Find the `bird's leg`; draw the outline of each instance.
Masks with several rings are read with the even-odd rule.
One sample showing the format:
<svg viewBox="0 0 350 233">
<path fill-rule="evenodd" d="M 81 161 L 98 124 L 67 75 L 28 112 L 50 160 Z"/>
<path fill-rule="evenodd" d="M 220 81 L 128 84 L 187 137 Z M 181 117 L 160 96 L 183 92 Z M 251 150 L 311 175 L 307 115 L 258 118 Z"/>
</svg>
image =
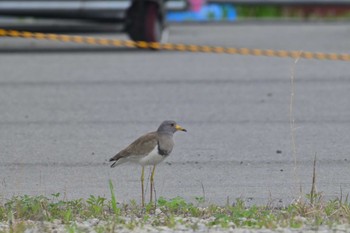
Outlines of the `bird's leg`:
<svg viewBox="0 0 350 233">
<path fill-rule="evenodd" d="M 152 203 L 153 196 L 154 186 L 154 176 L 156 165 L 154 165 L 152 170 L 150 184 L 150 203 Z"/>
<path fill-rule="evenodd" d="M 142 207 L 144 207 L 144 166 L 142 166 L 141 181 L 141 188 L 142 190 L 141 189 L 142 193 Z"/>
</svg>

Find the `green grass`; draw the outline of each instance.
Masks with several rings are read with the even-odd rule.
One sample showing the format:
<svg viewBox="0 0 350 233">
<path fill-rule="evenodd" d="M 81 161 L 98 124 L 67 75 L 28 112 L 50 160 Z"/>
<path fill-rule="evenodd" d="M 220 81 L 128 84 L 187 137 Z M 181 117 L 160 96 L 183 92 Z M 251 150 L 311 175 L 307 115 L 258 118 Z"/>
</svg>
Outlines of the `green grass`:
<svg viewBox="0 0 350 233">
<path fill-rule="evenodd" d="M 330 7 L 326 8 L 319 8 L 318 6 L 314 6 L 312 10 L 301 7 L 289 7 L 285 6 L 263 5 L 236 5 L 235 7 L 237 12 L 238 17 L 243 19 L 246 18 L 315 18 L 319 19 L 320 18 L 326 19 L 349 18 L 350 16 L 350 9 L 346 10 L 346 9 L 339 10 L 339 8 L 335 9 Z"/>
<path fill-rule="evenodd" d="M 236 8 L 238 17 L 244 18 L 248 17 L 261 18 L 276 18 L 285 16 L 283 14 L 282 8 L 278 6 L 237 6 Z"/>
<path fill-rule="evenodd" d="M 114 191 L 114 187 L 112 182 L 113 181 L 109 180 L 109 187 L 111 194 L 111 199 L 110 204 L 115 215 L 116 219 L 117 219 L 120 213 L 120 212 L 117 206 L 117 202 Z"/>
<path fill-rule="evenodd" d="M 123 228 L 132 230 L 136 228 L 141 228 L 146 225 L 156 227 L 166 227 L 174 229 L 179 225 L 183 225 L 195 231 L 201 226 L 209 228 L 216 227 L 225 229 L 232 228 L 266 229 L 287 228 L 306 228 L 317 229 L 322 226 L 330 228 L 342 224 L 350 224 L 350 204 L 348 197 L 325 201 L 320 193 L 316 193 L 314 189 L 308 195 L 285 207 L 275 207 L 270 204 L 258 206 L 254 205 L 247 207 L 243 200 L 237 199 L 233 205 L 220 206 L 206 203 L 204 197 L 196 197 L 194 203 L 190 203 L 179 197 L 168 199 L 160 197 L 155 204 L 148 204 L 143 208 L 134 201 L 121 204 L 117 202 L 112 181 L 109 181 L 111 200 L 104 197 L 90 195 L 88 199 L 65 200 L 59 193 L 53 194 L 49 197 L 41 196 L 15 196 L 0 203 L 0 222 L 6 228 L 0 226 L 0 232 L 23 232 L 27 229 L 38 227 L 38 222 L 41 227 L 40 231 L 49 231 L 51 223 L 58 223 L 63 226 L 65 232 L 84 232 L 82 221 L 96 221 L 92 226 L 96 232 L 113 232 L 117 229 Z M 313 185 L 316 178 L 315 170 L 316 162 L 315 156 L 313 180 Z"/>
<path fill-rule="evenodd" d="M 348 200 L 337 199 L 325 201 L 320 194 L 315 195 L 311 204 L 309 196 L 300 201 L 281 208 L 268 205 L 247 207 L 243 201 L 238 199 L 234 205 L 219 206 L 207 204 L 199 197 L 195 203 L 190 203 L 179 197 L 171 199 L 159 198 L 155 206 L 151 204 L 142 209 L 135 201 L 125 204 L 117 204 L 112 184 L 110 181 L 111 195 L 111 201 L 104 197 L 90 195 L 89 199 L 66 200 L 59 194 L 54 194 L 50 197 L 38 196 L 16 196 L 0 204 L 0 222 L 7 223 L 11 232 L 21 232 L 32 225 L 28 220 L 46 222 L 58 221 L 65 225 L 67 232 L 79 232 L 79 226 L 75 223 L 92 219 L 97 219 L 102 222 L 94 227 L 97 232 L 113 231 L 116 227 L 123 227 L 129 229 L 151 225 L 155 227 L 165 226 L 174 229 L 179 223 L 193 230 L 197 230 L 201 220 L 205 220 L 206 227 L 237 228 L 263 228 L 274 229 L 280 227 L 289 227 L 293 228 L 310 227 L 316 229 L 321 226 L 331 227 L 338 224 L 350 224 L 350 205 Z"/>
</svg>

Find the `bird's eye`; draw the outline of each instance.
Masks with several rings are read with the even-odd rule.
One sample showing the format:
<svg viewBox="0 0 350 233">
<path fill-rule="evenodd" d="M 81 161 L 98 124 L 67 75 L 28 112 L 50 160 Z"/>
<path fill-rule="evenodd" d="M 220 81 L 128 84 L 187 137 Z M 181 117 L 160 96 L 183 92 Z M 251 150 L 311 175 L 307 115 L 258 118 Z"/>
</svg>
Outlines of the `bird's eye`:
<svg viewBox="0 0 350 233">
<path fill-rule="evenodd" d="M 174 127 L 175 125 L 176 124 L 172 123 L 171 126 Z"/>
</svg>

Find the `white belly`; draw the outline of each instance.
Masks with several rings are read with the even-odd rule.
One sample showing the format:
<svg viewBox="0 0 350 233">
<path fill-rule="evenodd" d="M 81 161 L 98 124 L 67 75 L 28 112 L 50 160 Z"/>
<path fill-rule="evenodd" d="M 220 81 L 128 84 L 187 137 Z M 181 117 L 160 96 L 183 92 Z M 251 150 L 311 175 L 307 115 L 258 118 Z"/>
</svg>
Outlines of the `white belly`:
<svg viewBox="0 0 350 233">
<path fill-rule="evenodd" d="M 157 145 L 150 153 L 150 154 L 144 157 L 139 160 L 139 164 L 142 166 L 149 165 L 155 165 L 159 163 L 165 159 L 165 156 L 160 155 L 158 154 L 158 150 Z"/>
</svg>

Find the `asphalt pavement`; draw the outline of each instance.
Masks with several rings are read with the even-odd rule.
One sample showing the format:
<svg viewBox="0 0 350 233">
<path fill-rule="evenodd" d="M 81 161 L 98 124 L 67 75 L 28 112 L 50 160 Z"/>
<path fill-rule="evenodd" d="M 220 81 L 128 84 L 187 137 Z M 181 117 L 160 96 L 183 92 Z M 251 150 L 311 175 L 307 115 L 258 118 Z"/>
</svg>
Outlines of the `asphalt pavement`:
<svg viewBox="0 0 350 233">
<path fill-rule="evenodd" d="M 168 198 L 179 196 L 191 201 L 204 195 L 208 202 L 222 204 L 240 197 L 249 203 L 264 204 L 271 202 L 278 204 L 287 204 L 311 191 L 313 160 L 317 155 L 316 180 L 317 190 L 327 198 L 343 197 L 350 192 L 350 62 L 337 61 L 299 60 L 296 64 L 292 58 L 281 58 L 161 51 L 151 51 L 15 38 L 0 38 L 0 196 L 7 198 L 13 195 L 47 195 L 58 193 L 68 198 L 85 198 L 91 195 L 110 197 L 108 179 L 113 181 L 117 198 L 121 202 L 140 199 L 140 177 L 141 169 L 138 165 L 124 164 L 111 170 L 107 160 L 143 133 L 155 130 L 164 119 L 173 119 L 187 129 L 187 133 L 178 132 L 175 136 L 176 146 L 170 157 L 157 167 L 155 180 L 157 197 L 162 196 Z M 178 43 L 271 49 L 278 49 L 322 52 L 349 53 L 350 26 L 345 23 L 252 23 L 216 24 L 169 25 L 169 41 Z M 125 39 L 126 35 L 117 31 L 107 32 L 80 32 L 76 34 Z M 51 26 L 43 31 L 52 31 Z"/>
</svg>

